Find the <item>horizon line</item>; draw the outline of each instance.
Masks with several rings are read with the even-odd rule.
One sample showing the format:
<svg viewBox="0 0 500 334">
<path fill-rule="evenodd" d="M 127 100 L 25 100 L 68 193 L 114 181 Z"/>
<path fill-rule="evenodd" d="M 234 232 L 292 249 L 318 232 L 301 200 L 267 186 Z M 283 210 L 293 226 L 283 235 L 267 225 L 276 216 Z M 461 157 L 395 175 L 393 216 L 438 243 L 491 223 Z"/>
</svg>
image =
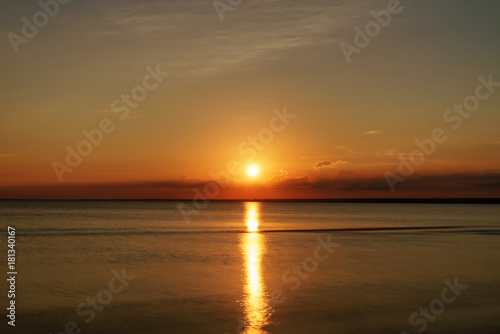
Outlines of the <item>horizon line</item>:
<svg viewBox="0 0 500 334">
<path fill-rule="evenodd" d="M 243 199 L 207 199 L 208 202 L 291 202 L 298 203 L 302 202 L 307 203 L 398 203 L 405 204 L 420 203 L 424 204 L 428 203 L 445 204 L 500 204 L 500 198 L 439 198 L 430 197 L 426 198 L 309 198 L 268 199 L 251 198 Z M 166 199 L 162 198 L 128 199 L 110 198 L 112 199 L 94 199 L 90 198 L 70 199 L 56 198 L 52 199 L 34 198 L 30 199 L 14 198 L 0 198 L 0 201 L 154 201 L 177 202 L 189 202 L 194 200 L 192 199 Z"/>
</svg>

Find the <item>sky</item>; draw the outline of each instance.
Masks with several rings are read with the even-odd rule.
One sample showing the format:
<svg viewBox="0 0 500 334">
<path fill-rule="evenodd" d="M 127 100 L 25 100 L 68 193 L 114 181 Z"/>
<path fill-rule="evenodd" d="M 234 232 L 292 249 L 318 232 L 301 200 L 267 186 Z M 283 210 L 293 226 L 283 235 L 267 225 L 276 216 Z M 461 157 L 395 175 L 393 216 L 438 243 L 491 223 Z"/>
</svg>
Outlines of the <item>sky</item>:
<svg viewBox="0 0 500 334">
<path fill-rule="evenodd" d="M 0 74 L 0 198 L 150 198 L 185 199 L 314 198 L 500 197 L 500 3 L 488 0 L 314 1 L 229 0 L 138 1 L 56 0 L 3 1 L 0 5 Z M 260 173 L 252 178 L 244 172 L 249 164 L 259 165 Z"/>
</svg>

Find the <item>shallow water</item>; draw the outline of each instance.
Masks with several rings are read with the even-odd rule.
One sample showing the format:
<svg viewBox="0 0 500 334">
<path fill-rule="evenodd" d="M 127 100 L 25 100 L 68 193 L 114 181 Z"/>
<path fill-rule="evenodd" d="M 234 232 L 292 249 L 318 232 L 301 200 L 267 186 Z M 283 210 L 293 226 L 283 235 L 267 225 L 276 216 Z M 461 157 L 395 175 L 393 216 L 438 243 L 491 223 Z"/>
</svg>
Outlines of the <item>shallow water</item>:
<svg viewBox="0 0 500 334">
<path fill-rule="evenodd" d="M 500 205 L 299 203 L 213 202 L 186 223 L 179 210 L 180 202 L 86 201 L 1 201 L 0 222 L 2 233 L 0 248 L 6 254 L 5 232 L 8 225 L 15 227 L 18 271 L 16 293 L 17 316 L 15 329 L 2 323 L 9 333 L 62 333 L 69 322 L 69 332 L 81 329 L 82 333 L 275 333 L 415 333 L 420 330 L 430 333 L 498 333 L 500 329 L 500 302 L 497 297 L 500 286 Z M 456 278 L 457 294 L 448 287 Z M 6 256 L 0 258 L 0 267 L 6 268 Z M 454 227 L 447 229 L 421 229 L 421 227 Z M 426 317 L 418 308 L 430 308 Z M 9 289 L 2 281 L 2 296 Z"/>
</svg>

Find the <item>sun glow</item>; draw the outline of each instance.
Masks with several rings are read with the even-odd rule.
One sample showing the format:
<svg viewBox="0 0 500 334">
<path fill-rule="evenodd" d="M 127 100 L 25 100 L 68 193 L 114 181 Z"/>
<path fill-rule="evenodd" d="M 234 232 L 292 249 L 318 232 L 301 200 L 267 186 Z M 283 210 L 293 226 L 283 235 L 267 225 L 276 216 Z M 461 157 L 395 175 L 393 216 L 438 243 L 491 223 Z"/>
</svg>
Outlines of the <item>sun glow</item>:
<svg viewBox="0 0 500 334">
<path fill-rule="evenodd" d="M 254 164 L 247 166 L 246 171 L 247 175 L 252 178 L 254 178 L 258 176 L 260 172 L 260 168 L 258 165 Z"/>
</svg>

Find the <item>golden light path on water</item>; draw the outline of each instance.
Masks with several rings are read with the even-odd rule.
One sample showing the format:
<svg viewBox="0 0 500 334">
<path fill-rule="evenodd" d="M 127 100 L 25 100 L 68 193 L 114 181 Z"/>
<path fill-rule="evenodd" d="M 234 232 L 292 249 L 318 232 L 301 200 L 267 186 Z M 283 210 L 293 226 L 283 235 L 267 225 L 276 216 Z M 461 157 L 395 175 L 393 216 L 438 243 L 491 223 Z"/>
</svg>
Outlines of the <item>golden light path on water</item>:
<svg viewBox="0 0 500 334">
<path fill-rule="evenodd" d="M 246 202 L 245 207 L 246 223 L 248 232 L 242 236 L 242 241 L 241 245 L 245 263 L 244 262 L 245 279 L 243 305 L 244 311 L 244 329 L 241 333 L 250 334 L 261 334 L 268 333 L 262 328 L 269 323 L 271 312 L 262 275 L 262 258 L 265 252 L 264 236 L 259 233 L 259 223 L 260 203 L 256 202 Z"/>
</svg>

